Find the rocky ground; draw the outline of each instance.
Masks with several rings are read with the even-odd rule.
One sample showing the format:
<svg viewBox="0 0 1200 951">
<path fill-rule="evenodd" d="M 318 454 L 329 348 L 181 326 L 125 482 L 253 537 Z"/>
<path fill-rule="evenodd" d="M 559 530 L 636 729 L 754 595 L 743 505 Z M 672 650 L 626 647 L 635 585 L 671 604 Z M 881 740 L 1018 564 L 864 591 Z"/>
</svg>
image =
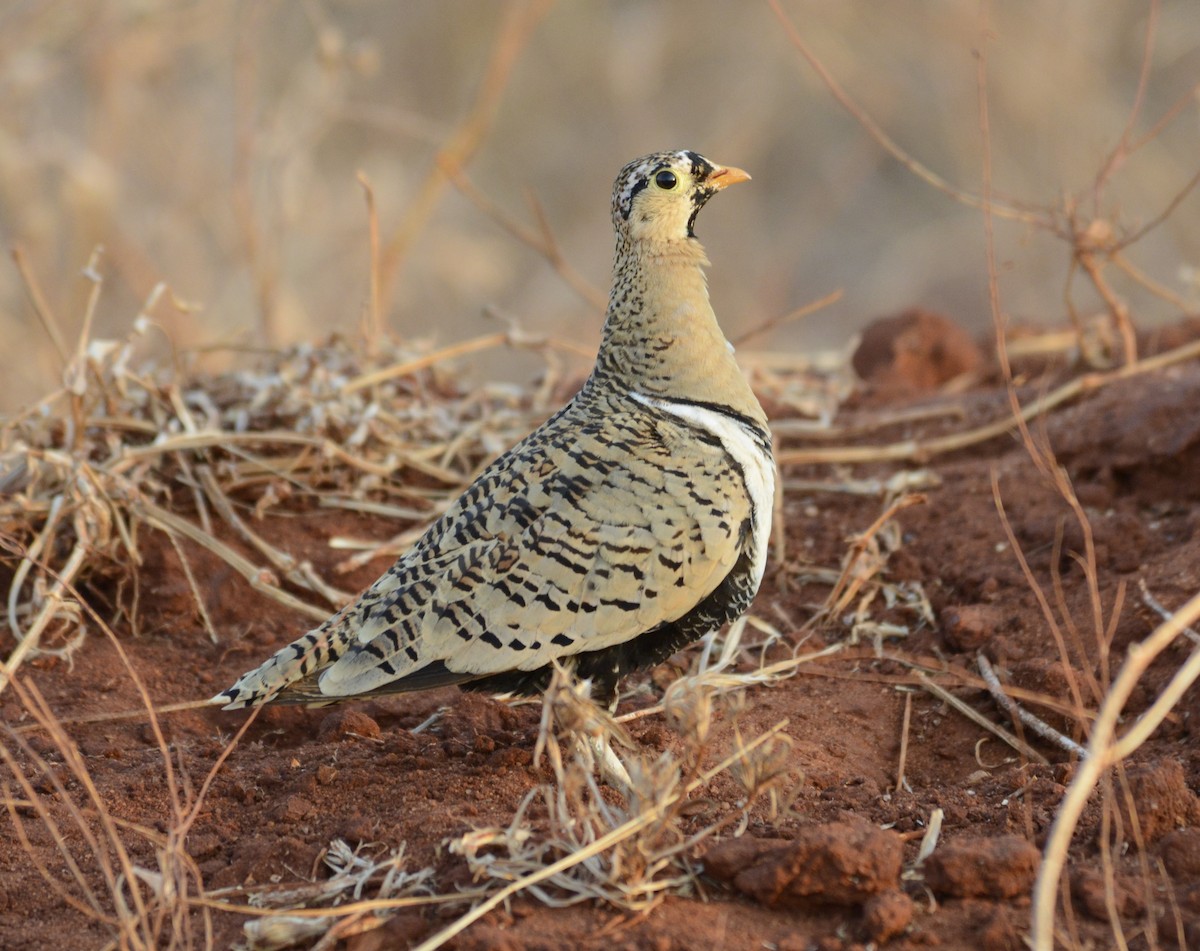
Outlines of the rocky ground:
<svg viewBox="0 0 1200 951">
<path fill-rule="evenodd" d="M 1078 758 L 1023 729 L 1030 752 L 1018 752 L 923 686 L 931 680 L 989 722 L 1013 729 L 1007 714 L 981 685 L 979 656 L 989 661 L 1006 688 L 1053 727 L 1086 744 L 1085 724 L 1129 648 L 1161 623 L 1139 586 L 1171 610 L 1200 591 L 1200 365 L 1194 360 L 1086 390 L 1029 425 L 1067 473 L 1090 532 L 1012 432 L 952 451 L 856 463 L 806 462 L 803 453 L 831 444 L 780 424 L 783 466 L 782 533 L 743 644 L 782 635 L 764 651 L 744 650 L 738 671 L 829 649 L 774 684 L 744 688 L 742 707 L 718 702 L 701 758 L 711 766 L 732 747 L 786 720 L 774 800 L 764 795 L 741 816 L 744 789 L 728 771 L 694 793 L 673 820 L 681 838 L 720 826 L 688 847 L 685 881 L 644 914 L 593 901 L 557 907 L 562 891 L 521 892 L 449 941 L 459 949 L 946 948 L 1021 949 L 1029 930 L 1030 896 L 1046 837 Z M 186 553 L 218 641 L 209 638 L 175 547 L 159 532 L 137 538 L 144 560 L 136 583 L 95 581 L 85 594 L 114 627 L 115 641 L 94 630 L 71 664 L 42 658 L 23 670 L 68 731 L 133 863 L 154 870 L 178 820 L 166 761 L 180 797 L 203 797 L 183 844 L 207 893 L 238 906 L 263 887 L 295 888 L 331 877 L 322 855 L 336 838 L 374 857 L 404 845 L 407 870 L 432 869 L 426 883 L 436 895 L 482 885 L 446 843 L 478 828 L 507 827 L 530 790 L 555 779 L 547 759 L 533 760 L 542 709 L 448 689 L 327 709 L 277 708 L 259 714 L 203 790 L 201 785 L 246 718 L 205 707 L 161 716 L 169 757 L 145 717 L 79 722 L 142 705 L 128 662 L 159 706 L 206 698 L 311 623 L 256 592 L 224 562 L 193 546 Z M 1105 794 L 1093 796 L 1073 840 L 1057 924 L 1063 945 L 1080 948 L 1133 947 L 1200 947 L 1200 691 L 1191 689 Z M 100 829 L 85 786 L 56 741 L 31 725 L 35 698 L 10 688 L 0 698 L 8 751 L 0 839 L 0 947 L 110 948 L 114 929 L 89 911 L 80 881 L 113 913 L 97 849 L 80 829 Z M 907 322 L 884 335 L 856 363 L 872 381 L 837 414 L 838 447 L 927 444 L 1004 417 L 1010 397 L 985 358 L 967 357 L 968 385 L 947 387 L 942 335 Z M 292 503 L 262 521 L 261 534 L 328 573 L 344 556 L 327 544 L 335 536 L 388 538 L 399 530 L 390 520 Z M 460 903 L 413 904 L 383 921 L 367 918 L 323 946 L 354 950 L 418 946 L 469 909 Z M 870 531 L 890 503 L 881 485 L 900 473 L 925 501 L 899 508 L 861 549 L 862 585 L 820 619 L 851 541 Z M 694 740 L 654 713 L 626 723 L 636 754 L 688 756 Z M 621 713 L 652 707 L 695 659 L 694 648 L 632 684 Z M 1132 698 L 1126 724 L 1151 702 L 1195 646 L 1183 637 L 1156 660 Z M 1030 361 L 1016 370 L 1023 404 L 1079 375 L 1063 365 Z M 212 947 L 237 945 L 250 914 L 212 910 Z M 336 581 L 344 590 L 368 584 L 387 564 L 377 560 Z M 944 817 L 933 854 L 916 863 L 935 810 Z M 547 811 L 536 803 L 526 818 L 535 837 L 546 829 Z M 187 942 L 202 948 L 206 940 L 198 907 Z M 774 404 L 771 416 L 783 425 L 794 411 Z M 440 720 L 413 732 L 443 706 Z"/>
</svg>

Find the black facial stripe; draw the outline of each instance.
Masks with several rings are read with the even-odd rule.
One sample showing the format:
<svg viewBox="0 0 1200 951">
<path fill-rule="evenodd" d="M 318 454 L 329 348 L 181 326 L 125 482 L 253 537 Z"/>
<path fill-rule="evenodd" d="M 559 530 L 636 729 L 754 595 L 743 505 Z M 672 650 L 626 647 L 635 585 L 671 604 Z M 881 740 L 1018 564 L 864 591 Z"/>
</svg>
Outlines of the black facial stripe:
<svg viewBox="0 0 1200 951">
<path fill-rule="evenodd" d="M 690 238 L 695 238 L 694 225 L 700 209 L 716 192 L 715 188 L 701 186 L 694 189 L 690 196 L 693 207 L 687 223 L 687 233 Z"/>
<path fill-rule="evenodd" d="M 691 171 L 693 178 L 697 181 L 704 181 L 716 168 L 700 155 L 693 151 L 686 151 L 684 154 L 691 163 Z"/>
<path fill-rule="evenodd" d="M 641 191 L 648 187 L 649 183 L 649 177 L 640 177 L 633 185 L 630 190 L 627 203 L 623 209 L 623 216 L 627 221 L 631 213 L 634 197 Z"/>
</svg>

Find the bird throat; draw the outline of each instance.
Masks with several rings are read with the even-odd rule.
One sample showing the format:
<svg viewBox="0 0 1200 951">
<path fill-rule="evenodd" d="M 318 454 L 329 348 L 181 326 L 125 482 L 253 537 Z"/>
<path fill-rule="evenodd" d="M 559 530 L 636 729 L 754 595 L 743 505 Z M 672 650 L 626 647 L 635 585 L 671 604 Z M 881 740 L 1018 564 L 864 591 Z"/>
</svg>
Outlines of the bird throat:
<svg viewBox="0 0 1200 951">
<path fill-rule="evenodd" d="M 595 373 L 608 378 L 607 382 L 647 396 L 725 406 L 765 425 L 765 416 L 733 356 L 732 349 L 719 326 L 710 303 L 704 267 L 708 263 L 700 243 L 691 238 L 685 242 L 649 246 L 633 244 L 618 248 L 612 292 Z"/>
</svg>

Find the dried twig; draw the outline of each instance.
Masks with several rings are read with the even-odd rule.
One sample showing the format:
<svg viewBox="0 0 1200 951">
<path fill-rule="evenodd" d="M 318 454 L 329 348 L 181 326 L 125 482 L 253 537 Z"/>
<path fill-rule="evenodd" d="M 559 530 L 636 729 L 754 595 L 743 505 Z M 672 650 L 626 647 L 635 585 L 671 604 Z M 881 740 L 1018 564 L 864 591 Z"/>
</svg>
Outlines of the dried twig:
<svg viewBox="0 0 1200 951">
<path fill-rule="evenodd" d="M 776 458 L 780 466 L 818 464 L 879 462 L 884 461 L 913 461 L 924 463 L 939 455 L 970 447 L 1005 434 L 1069 401 L 1115 383 L 1200 357 L 1200 341 L 1193 341 L 1174 349 L 1110 371 L 1089 373 L 1075 378 L 1017 410 L 1014 414 L 970 431 L 926 440 L 906 440 L 886 445 L 864 446 L 818 447 L 786 450 Z"/>
<path fill-rule="evenodd" d="M 1056 730 L 1032 713 L 1022 707 L 1006 693 L 994 669 L 984 654 L 980 653 L 976 657 L 981 676 L 993 698 L 1014 720 L 1018 720 L 1043 738 L 1082 758 L 1086 753 L 1085 748 Z"/>
<path fill-rule="evenodd" d="M 1037 751 L 1001 726 L 992 722 L 930 679 L 923 672 L 917 672 L 917 679 L 923 688 L 948 704 L 960 713 L 1000 739 L 1031 761 L 1044 765 L 1049 761 Z"/>
</svg>

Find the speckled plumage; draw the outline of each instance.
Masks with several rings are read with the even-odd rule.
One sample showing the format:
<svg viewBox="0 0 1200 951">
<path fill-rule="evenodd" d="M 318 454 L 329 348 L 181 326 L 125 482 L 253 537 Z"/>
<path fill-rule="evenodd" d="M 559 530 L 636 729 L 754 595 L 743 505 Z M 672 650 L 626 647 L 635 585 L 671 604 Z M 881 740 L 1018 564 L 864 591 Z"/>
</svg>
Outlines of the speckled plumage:
<svg viewBox="0 0 1200 951">
<path fill-rule="evenodd" d="M 749 177 L 688 151 L 656 153 L 626 165 L 613 186 L 613 220 L 617 235 L 613 286 L 596 367 L 582 389 L 561 411 L 489 466 L 417 543 L 352 604 L 277 653 L 214 699 L 232 709 L 270 701 L 316 703 L 458 683 L 473 689 L 530 692 L 546 687 L 554 659 L 573 665 L 577 676 L 592 678 L 596 695 L 611 700 L 623 673 L 653 664 L 746 611 L 762 579 L 775 474 L 765 416 L 736 364 L 710 307 L 703 269 L 707 261 L 694 233 L 695 214 L 718 189 Z"/>
</svg>

